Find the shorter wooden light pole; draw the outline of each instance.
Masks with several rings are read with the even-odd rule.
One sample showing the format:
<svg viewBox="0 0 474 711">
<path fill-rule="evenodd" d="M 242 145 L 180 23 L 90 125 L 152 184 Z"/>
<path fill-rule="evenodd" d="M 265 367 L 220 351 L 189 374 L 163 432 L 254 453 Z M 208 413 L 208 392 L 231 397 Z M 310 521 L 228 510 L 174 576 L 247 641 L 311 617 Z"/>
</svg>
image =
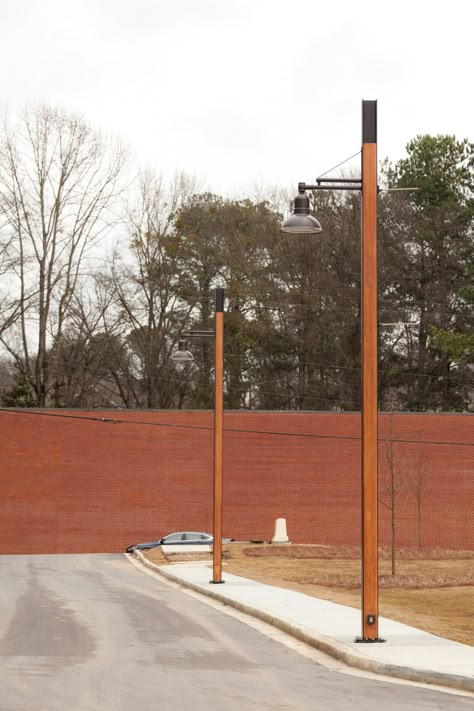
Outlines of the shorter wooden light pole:
<svg viewBox="0 0 474 711">
<path fill-rule="evenodd" d="M 213 501 L 213 577 L 210 583 L 217 584 L 226 582 L 222 579 L 222 526 L 223 494 L 223 343 L 224 325 L 223 321 L 224 313 L 224 288 L 217 288 L 215 292 L 215 387 L 214 410 L 214 478 Z"/>
<path fill-rule="evenodd" d="M 182 334 L 187 338 L 214 337 L 215 343 L 214 411 L 214 440 L 213 493 L 213 577 L 210 583 L 218 584 L 226 582 L 222 579 L 222 525 L 223 493 L 223 386 L 224 305 L 224 288 L 215 288 L 215 330 L 191 330 Z M 183 365 L 193 360 L 193 355 L 187 349 L 187 341 L 181 340 L 177 351 L 171 356 L 174 361 Z"/>
</svg>

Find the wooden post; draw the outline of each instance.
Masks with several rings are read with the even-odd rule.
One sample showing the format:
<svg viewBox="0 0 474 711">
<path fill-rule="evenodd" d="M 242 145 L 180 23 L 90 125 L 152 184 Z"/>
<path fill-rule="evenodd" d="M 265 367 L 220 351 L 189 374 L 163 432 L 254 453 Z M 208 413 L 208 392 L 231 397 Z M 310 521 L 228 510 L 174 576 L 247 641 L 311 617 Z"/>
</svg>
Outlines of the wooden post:
<svg viewBox="0 0 474 711">
<path fill-rule="evenodd" d="M 379 642 L 378 634 L 378 429 L 377 352 L 377 148 L 377 101 L 362 101 L 362 240 L 361 249 L 362 333 L 362 400 L 361 445 L 362 513 L 362 586 L 361 590 L 362 636 L 356 641 Z"/>
<path fill-rule="evenodd" d="M 223 339 L 224 325 L 223 321 L 224 313 L 224 289 L 217 288 L 215 294 L 215 395 L 214 418 L 214 486 L 213 509 L 213 578 L 211 583 L 225 583 L 222 579 L 222 513 L 223 491 L 222 479 L 223 467 Z"/>
</svg>

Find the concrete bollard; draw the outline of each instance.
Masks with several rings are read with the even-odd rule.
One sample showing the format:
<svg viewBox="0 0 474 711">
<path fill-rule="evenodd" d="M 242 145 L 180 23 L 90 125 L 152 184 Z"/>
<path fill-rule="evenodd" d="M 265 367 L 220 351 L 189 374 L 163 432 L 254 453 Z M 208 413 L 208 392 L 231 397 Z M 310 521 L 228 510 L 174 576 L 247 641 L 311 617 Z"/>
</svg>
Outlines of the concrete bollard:
<svg viewBox="0 0 474 711">
<path fill-rule="evenodd" d="M 286 522 L 286 518 L 279 518 L 275 520 L 274 535 L 271 542 L 273 545 L 274 543 L 281 544 L 289 544 L 290 542 L 287 533 Z"/>
</svg>

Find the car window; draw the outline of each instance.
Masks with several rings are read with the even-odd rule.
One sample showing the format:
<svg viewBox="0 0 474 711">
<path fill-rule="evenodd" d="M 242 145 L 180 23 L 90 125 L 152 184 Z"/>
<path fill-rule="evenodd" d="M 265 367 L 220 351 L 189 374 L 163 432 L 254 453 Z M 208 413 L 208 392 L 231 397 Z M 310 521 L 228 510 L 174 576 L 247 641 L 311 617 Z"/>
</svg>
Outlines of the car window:
<svg viewBox="0 0 474 711">
<path fill-rule="evenodd" d="M 202 535 L 198 533 L 190 532 L 185 534 L 184 535 L 184 539 L 188 541 L 195 540 L 202 540 Z"/>
<path fill-rule="evenodd" d="M 174 533 L 176 534 L 171 534 L 167 536 L 163 539 L 167 543 L 177 542 L 183 540 L 184 540 L 185 534 L 181 533 Z"/>
</svg>

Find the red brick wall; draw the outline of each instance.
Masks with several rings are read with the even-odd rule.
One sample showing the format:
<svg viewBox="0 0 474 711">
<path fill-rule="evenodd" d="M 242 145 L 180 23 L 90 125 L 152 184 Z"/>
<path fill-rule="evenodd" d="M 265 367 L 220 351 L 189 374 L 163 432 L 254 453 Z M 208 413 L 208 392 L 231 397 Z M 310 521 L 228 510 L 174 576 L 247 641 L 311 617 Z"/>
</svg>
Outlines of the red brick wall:
<svg viewBox="0 0 474 711">
<path fill-rule="evenodd" d="M 213 416 L 210 412 L 64 411 L 51 410 L 44 413 L 1 411 L 0 420 L 3 444 L 2 449 L 0 513 L 0 553 L 115 552 L 134 542 L 154 539 L 174 530 L 212 530 L 212 460 Z M 225 413 L 224 470 L 224 535 L 240 540 L 256 539 L 271 540 L 275 518 L 285 517 L 292 542 L 358 544 L 360 540 L 360 417 L 355 414 L 283 413 Z M 398 545 L 452 548 L 474 549 L 473 501 L 474 497 L 474 417 L 467 415 L 381 415 L 379 419 L 380 543 L 390 543 L 390 497 L 387 490 L 390 456 L 396 480 L 396 537 Z M 417 476 L 421 482 L 416 500 Z"/>
</svg>

